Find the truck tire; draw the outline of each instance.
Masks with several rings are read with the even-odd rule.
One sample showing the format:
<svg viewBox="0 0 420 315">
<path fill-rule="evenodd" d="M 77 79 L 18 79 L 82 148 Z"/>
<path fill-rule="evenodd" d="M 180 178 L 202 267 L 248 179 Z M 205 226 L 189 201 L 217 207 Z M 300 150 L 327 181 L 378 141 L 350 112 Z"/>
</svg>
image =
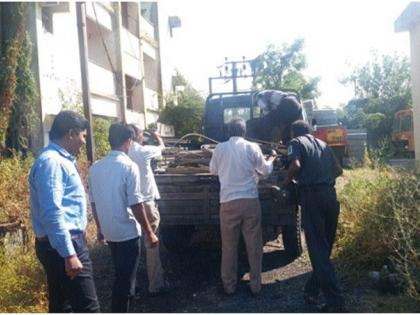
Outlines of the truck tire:
<svg viewBox="0 0 420 315">
<path fill-rule="evenodd" d="M 298 257 L 302 254 L 301 231 L 301 227 L 300 210 L 301 209 L 297 208 L 296 213 L 296 219 L 292 225 L 282 225 L 282 239 L 286 254 L 291 258 L 294 259 Z"/>
<path fill-rule="evenodd" d="M 164 245 L 168 251 L 175 252 L 183 252 L 187 251 L 190 247 L 191 243 L 191 238 L 195 228 L 194 226 L 187 225 L 183 226 L 165 226 L 160 228 L 160 235 Z"/>
</svg>

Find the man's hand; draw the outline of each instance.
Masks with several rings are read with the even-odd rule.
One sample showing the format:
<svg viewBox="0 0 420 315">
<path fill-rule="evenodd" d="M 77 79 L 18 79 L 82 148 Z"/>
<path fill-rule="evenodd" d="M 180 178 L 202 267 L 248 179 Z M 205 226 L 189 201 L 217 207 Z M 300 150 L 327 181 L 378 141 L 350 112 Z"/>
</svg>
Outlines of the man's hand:
<svg viewBox="0 0 420 315">
<path fill-rule="evenodd" d="M 267 159 L 267 161 L 271 162 L 277 159 L 278 155 L 276 151 L 275 150 L 271 150 L 269 155 Z"/>
<path fill-rule="evenodd" d="M 159 240 L 155 233 L 154 232 L 150 232 L 152 233 L 147 234 L 147 240 L 152 248 L 157 246 L 159 244 Z"/>
<path fill-rule="evenodd" d="M 75 255 L 68 257 L 64 258 L 65 260 L 65 270 L 68 277 L 72 280 L 82 271 L 83 266 L 79 259 L 78 259 L 77 255 Z"/>
<path fill-rule="evenodd" d="M 106 245 L 106 241 L 103 234 L 102 234 L 101 230 L 98 230 L 97 233 L 97 239 L 100 244 L 105 245 Z"/>
</svg>

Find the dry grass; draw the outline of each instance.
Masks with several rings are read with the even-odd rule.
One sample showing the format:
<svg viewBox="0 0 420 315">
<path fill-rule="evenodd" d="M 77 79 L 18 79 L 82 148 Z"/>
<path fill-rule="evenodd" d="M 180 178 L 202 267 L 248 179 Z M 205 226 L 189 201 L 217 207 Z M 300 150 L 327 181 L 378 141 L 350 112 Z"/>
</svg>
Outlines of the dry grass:
<svg viewBox="0 0 420 315">
<path fill-rule="evenodd" d="M 336 245 L 334 254 L 344 269 L 353 270 L 365 273 L 370 270 L 379 270 L 385 264 L 391 263 L 399 268 L 405 282 L 407 295 L 420 302 L 420 181 L 418 176 L 407 173 L 399 173 L 386 168 L 375 169 L 363 168 L 346 172 L 343 180 L 339 185 L 339 197 L 342 207 Z"/>
</svg>

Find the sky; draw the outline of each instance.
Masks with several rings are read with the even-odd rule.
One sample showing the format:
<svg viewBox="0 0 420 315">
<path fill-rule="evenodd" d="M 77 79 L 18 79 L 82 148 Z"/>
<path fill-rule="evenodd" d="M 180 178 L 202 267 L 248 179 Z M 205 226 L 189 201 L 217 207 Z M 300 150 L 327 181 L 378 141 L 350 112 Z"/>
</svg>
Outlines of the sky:
<svg viewBox="0 0 420 315">
<path fill-rule="evenodd" d="M 177 15 L 181 18 L 182 26 L 174 30 L 172 53 L 177 69 L 205 96 L 208 92 L 208 76 L 218 76 L 217 66 L 222 65 L 226 56 L 230 60 L 245 58 L 253 58 L 264 51 L 268 44 L 280 45 L 291 42 L 297 38 L 303 38 L 305 42 L 304 52 L 307 58 L 307 67 L 305 74 L 312 77 L 317 76 L 321 78 L 319 86 L 321 94 L 316 103 L 320 107 L 336 107 L 349 101 L 353 95 L 353 88 L 344 86 L 338 82 L 356 66 L 366 63 L 374 50 L 381 54 L 390 54 L 395 52 L 399 54 L 409 56 L 409 32 L 398 33 L 394 32 L 394 22 L 408 5 L 409 0 L 260 0 L 256 1 L 218 0 L 160 0 L 172 15 Z M 220 91 L 232 87 L 226 85 L 217 87 Z M 247 82 L 242 82 L 239 88 L 248 88 Z"/>
</svg>

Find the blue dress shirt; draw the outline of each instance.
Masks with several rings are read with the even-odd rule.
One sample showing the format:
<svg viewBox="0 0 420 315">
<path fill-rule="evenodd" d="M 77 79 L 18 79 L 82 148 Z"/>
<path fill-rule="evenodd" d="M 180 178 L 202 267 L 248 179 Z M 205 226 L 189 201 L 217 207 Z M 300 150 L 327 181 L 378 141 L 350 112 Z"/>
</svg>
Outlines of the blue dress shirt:
<svg viewBox="0 0 420 315">
<path fill-rule="evenodd" d="M 57 250 L 61 257 L 67 257 L 75 254 L 75 250 L 72 242 L 72 234 L 82 232 L 85 230 L 87 222 L 87 208 L 85 191 L 79 174 L 76 167 L 75 158 L 63 148 L 54 142 L 50 142 L 48 146 L 43 149 L 33 165 L 29 176 L 31 207 L 33 229 L 36 236 L 41 237 L 47 236 L 52 247 Z"/>
</svg>

